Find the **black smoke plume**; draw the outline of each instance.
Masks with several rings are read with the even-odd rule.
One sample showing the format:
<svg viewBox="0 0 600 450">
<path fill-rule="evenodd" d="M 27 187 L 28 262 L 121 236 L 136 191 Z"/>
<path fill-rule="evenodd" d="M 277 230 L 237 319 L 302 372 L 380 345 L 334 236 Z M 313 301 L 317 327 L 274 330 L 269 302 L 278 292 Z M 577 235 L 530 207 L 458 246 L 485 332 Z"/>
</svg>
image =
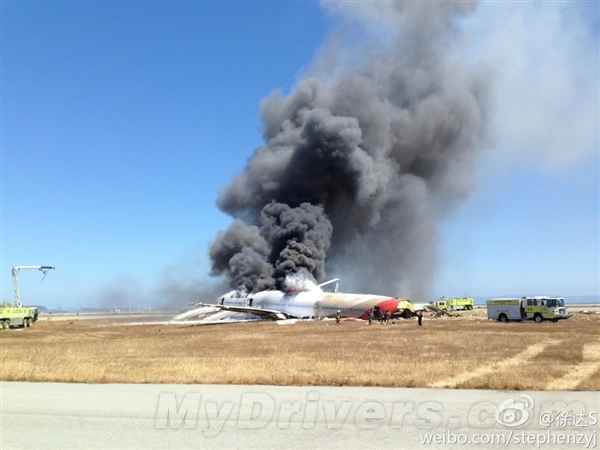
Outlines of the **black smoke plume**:
<svg viewBox="0 0 600 450">
<path fill-rule="evenodd" d="M 220 232 L 210 248 L 213 275 L 226 274 L 232 287 L 255 291 L 274 286 L 281 287 L 286 275 L 305 269 L 319 282 L 327 272 L 344 275 L 344 285 L 355 290 L 384 293 L 419 299 L 426 297 L 436 266 L 437 222 L 473 188 L 473 170 L 477 154 L 485 146 L 487 73 L 452 58 L 451 50 L 457 41 L 457 21 L 476 7 L 473 2 L 421 4 L 417 2 L 343 3 L 326 4 L 345 18 L 353 30 L 362 23 L 360 36 L 338 33 L 321 49 L 321 57 L 315 63 L 315 73 L 298 83 L 289 96 L 276 91 L 262 101 L 264 145 L 255 150 L 243 171 L 219 194 L 218 207 L 237 219 L 226 230 Z"/>
</svg>

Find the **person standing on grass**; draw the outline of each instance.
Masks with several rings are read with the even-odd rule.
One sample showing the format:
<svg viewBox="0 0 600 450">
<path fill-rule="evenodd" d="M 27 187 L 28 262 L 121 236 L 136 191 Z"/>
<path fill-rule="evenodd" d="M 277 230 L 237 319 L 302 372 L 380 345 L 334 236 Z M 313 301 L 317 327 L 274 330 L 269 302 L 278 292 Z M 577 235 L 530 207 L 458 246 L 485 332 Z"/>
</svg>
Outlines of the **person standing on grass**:
<svg viewBox="0 0 600 450">
<path fill-rule="evenodd" d="M 369 311 L 368 318 L 368 325 L 372 325 L 373 315 L 373 311 L 371 311 L 373 310 Z"/>
<path fill-rule="evenodd" d="M 342 311 L 338 310 L 335 317 L 336 323 L 338 325 L 342 324 L 341 323 L 341 312 Z"/>
<path fill-rule="evenodd" d="M 391 315 L 389 311 L 386 311 L 385 314 L 385 323 L 386 325 L 389 324 L 390 319 Z"/>
<path fill-rule="evenodd" d="M 422 311 L 418 311 L 417 314 L 418 322 L 418 326 L 422 326 L 422 320 L 423 316 Z"/>
</svg>

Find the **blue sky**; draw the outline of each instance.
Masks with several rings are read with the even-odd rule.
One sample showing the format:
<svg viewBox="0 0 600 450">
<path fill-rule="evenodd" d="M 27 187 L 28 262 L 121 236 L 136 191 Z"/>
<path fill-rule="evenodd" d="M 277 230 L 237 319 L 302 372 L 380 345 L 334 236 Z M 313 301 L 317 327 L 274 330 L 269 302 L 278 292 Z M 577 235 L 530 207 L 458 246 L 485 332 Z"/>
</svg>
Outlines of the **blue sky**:
<svg viewBox="0 0 600 450">
<path fill-rule="evenodd" d="M 216 208 L 217 192 L 241 169 L 261 140 L 260 101 L 276 88 L 288 93 L 307 72 L 337 18 L 315 2 L 2 2 L 1 200 L 2 252 L 1 258 L 2 300 L 13 300 L 10 270 L 15 265 L 56 265 L 43 282 L 38 271 L 21 271 L 19 277 L 22 300 L 54 307 L 103 306 L 120 302 L 137 306 L 160 305 L 175 285 L 181 306 L 215 281 L 209 275 L 208 243 L 232 220 Z M 517 294 L 600 295 L 600 196 L 598 4 L 551 3 L 485 3 L 459 24 L 465 37 L 456 57 L 485 62 L 494 76 L 494 145 L 482 153 L 477 172 L 477 186 L 470 197 L 440 224 L 439 264 L 434 294 L 489 296 Z"/>
</svg>

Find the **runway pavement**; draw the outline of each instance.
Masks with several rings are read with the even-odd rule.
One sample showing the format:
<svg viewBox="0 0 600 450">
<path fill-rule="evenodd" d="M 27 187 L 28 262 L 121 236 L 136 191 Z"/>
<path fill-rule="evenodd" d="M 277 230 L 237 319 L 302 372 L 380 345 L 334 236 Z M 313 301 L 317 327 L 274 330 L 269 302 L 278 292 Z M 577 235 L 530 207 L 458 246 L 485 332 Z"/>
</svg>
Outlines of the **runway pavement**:
<svg viewBox="0 0 600 450">
<path fill-rule="evenodd" d="M 597 448 L 600 392 L 528 392 L 356 387 L 301 387 L 214 385 L 169 385 L 77 384 L 0 382 L 1 418 L 0 449 L 306 449 L 462 449 L 466 448 L 553 449 Z"/>
<path fill-rule="evenodd" d="M 41 313 L 38 320 L 43 321 L 61 321 L 98 320 L 112 322 L 167 322 L 180 313 L 179 311 L 174 311 L 154 310 L 152 311 L 129 311 L 107 312 L 88 312 L 76 313 L 72 312 L 62 313 Z"/>
</svg>

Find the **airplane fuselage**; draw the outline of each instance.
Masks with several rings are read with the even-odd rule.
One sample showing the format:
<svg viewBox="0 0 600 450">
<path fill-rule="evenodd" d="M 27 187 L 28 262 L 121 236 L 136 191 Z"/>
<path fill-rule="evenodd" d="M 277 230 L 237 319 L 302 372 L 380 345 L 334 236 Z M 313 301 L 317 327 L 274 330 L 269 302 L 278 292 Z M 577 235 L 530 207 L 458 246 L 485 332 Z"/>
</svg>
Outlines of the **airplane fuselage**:
<svg viewBox="0 0 600 450">
<path fill-rule="evenodd" d="M 398 310 L 399 298 L 376 295 L 361 294 L 329 293 L 315 290 L 313 291 L 290 292 L 276 291 L 264 291 L 252 294 L 243 295 L 238 292 L 233 291 L 219 298 L 217 303 L 224 306 L 245 307 L 279 311 L 291 317 L 303 318 L 324 317 L 334 317 L 339 310 L 343 317 L 352 317 L 367 318 L 369 312 L 377 305 L 382 312 L 394 313 Z"/>
</svg>

